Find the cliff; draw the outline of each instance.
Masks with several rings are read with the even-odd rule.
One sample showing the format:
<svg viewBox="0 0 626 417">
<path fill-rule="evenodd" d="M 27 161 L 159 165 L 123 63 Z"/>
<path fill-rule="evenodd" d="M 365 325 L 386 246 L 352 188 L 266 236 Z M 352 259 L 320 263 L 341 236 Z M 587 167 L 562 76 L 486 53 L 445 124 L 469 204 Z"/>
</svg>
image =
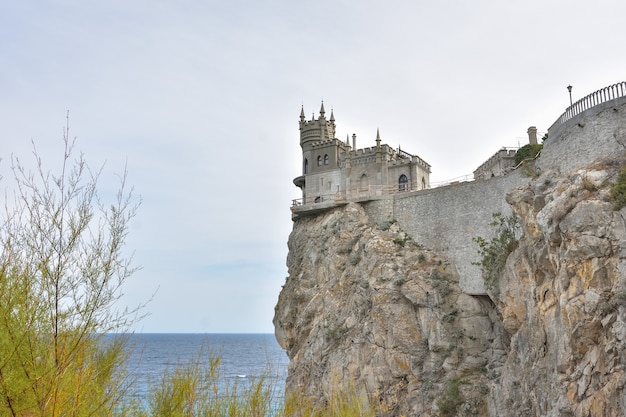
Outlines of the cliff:
<svg viewBox="0 0 626 417">
<path fill-rule="evenodd" d="M 617 127 L 577 121 L 570 129 L 587 129 L 582 135 L 569 134 L 569 143 L 553 137 L 554 145 L 527 172 L 526 178 L 504 193 L 502 200 L 519 219 L 520 227 L 503 267 L 481 294 L 470 293 L 463 284 L 464 264 L 481 261 L 477 249 L 452 252 L 433 243 L 435 239 L 412 229 L 406 215 L 393 220 L 394 209 L 384 222 L 364 203 L 354 203 L 296 219 L 289 241 L 288 277 L 277 302 L 274 321 L 276 337 L 290 357 L 287 391 L 301 390 L 321 401 L 330 387 L 362 391 L 388 416 L 626 416 L 625 373 L 626 353 L 626 209 L 614 210 L 609 192 L 626 160 L 623 107 L 590 118 L 617 117 Z M 569 147 L 573 151 L 560 167 L 555 152 Z M 478 213 L 488 225 L 493 211 L 486 209 Z M 461 224 L 470 235 L 486 229 Z M 448 217 L 449 223 L 460 223 L 458 218 Z"/>
</svg>

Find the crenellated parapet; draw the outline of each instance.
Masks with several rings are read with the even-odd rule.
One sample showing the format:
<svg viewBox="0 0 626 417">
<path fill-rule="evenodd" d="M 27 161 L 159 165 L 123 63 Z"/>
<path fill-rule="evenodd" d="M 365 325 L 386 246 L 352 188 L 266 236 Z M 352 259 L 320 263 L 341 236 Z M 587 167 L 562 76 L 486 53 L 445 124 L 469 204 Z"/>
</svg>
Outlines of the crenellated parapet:
<svg viewBox="0 0 626 417">
<path fill-rule="evenodd" d="M 303 144 L 311 141 L 322 142 L 327 140 L 331 140 L 335 138 L 335 121 L 332 109 L 329 121 L 325 119 L 325 110 L 322 102 L 318 119 L 313 115 L 311 120 L 305 120 L 304 109 L 302 108 L 300 116 L 300 143 Z"/>
<path fill-rule="evenodd" d="M 302 198 L 294 200 L 293 212 L 315 212 L 321 208 L 356 200 L 361 201 L 395 193 L 426 189 L 430 187 L 430 165 L 419 157 L 382 143 L 379 130 L 376 135 L 375 146 L 356 148 L 356 134 L 352 134 L 352 144 L 348 135 L 345 142 L 335 137 L 336 128 L 334 114 L 331 110 L 330 119 L 326 119 L 323 102 L 317 118 L 306 119 L 303 107 L 300 113 L 300 142 L 303 158 L 303 173 L 294 180 L 294 184 L 302 189 Z"/>
</svg>

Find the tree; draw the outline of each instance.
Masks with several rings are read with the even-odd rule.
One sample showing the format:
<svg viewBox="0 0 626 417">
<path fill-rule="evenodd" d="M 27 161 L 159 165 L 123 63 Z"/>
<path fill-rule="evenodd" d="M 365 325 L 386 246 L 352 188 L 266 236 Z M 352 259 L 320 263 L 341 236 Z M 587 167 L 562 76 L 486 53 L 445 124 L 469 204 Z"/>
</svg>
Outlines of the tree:
<svg viewBox="0 0 626 417">
<path fill-rule="evenodd" d="M 519 165 L 523 161 L 527 159 L 532 159 L 536 157 L 543 148 L 543 144 L 527 144 L 518 149 L 514 157 L 514 161 L 515 165 Z"/>
<path fill-rule="evenodd" d="M 122 285 L 137 269 L 123 250 L 130 220 L 135 216 L 139 203 L 126 187 L 126 171 L 120 178 L 120 187 L 112 204 L 100 200 L 97 187 L 102 168 L 95 172 L 90 170 L 82 154 L 74 157 L 76 139 L 69 140 L 69 118 L 63 132 L 64 151 L 59 173 L 46 170 L 33 142 L 36 167 L 33 171 L 27 169 L 18 158 L 10 158 L 15 188 L 5 199 L 5 213 L 0 230 L 0 416 L 62 416 L 112 415 L 119 411 L 119 400 L 125 388 L 123 368 L 126 352 L 123 338 L 104 341 L 103 334 L 110 332 L 123 332 L 136 320 L 139 308 L 117 308 Z"/>
</svg>

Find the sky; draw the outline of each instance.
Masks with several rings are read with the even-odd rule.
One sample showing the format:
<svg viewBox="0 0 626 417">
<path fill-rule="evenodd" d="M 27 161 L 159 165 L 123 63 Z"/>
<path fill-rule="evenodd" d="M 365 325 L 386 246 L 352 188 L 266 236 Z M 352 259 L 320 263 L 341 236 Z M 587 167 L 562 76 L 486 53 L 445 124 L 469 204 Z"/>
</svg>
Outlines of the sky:
<svg viewBox="0 0 626 417">
<path fill-rule="evenodd" d="M 127 249 L 141 269 L 126 282 L 122 302 L 132 306 L 149 300 L 136 332 L 271 333 L 275 303 L 287 276 L 287 240 L 292 227 L 289 204 L 301 194 L 291 181 L 302 173 L 298 124 L 301 107 L 308 118 L 318 115 L 321 103 L 335 114 L 338 139 L 356 133 L 359 147 L 373 146 L 379 128 L 382 142 L 420 156 L 432 166 L 431 184 L 469 175 L 502 146 L 516 147 L 527 143 L 527 127 L 536 125 L 541 135 L 569 105 L 567 86 L 571 84 L 573 101 L 606 86 L 626 80 L 624 1 L 505 1 L 485 0 L 399 1 L 183 0 L 82 0 L 18 1 L 0 0 L 0 155 L 1 189 L 8 186 L 6 171 L 12 154 L 28 162 L 34 142 L 44 162 L 55 163 L 62 155 L 62 132 L 68 110 L 70 131 L 91 167 L 105 166 L 99 183 L 105 191 L 115 187 L 125 166 L 141 205 L 128 230 Z"/>
</svg>

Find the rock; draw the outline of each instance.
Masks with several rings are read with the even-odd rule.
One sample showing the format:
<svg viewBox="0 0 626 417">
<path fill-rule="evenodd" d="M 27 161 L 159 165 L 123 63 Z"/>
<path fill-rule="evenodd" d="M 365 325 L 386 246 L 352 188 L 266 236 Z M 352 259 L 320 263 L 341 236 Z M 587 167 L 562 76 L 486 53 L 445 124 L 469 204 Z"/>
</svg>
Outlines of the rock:
<svg viewBox="0 0 626 417">
<path fill-rule="evenodd" d="M 330 389 L 358 389 L 383 408 L 382 416 L 420 415 L 436 416 L 439 402 L 456 380 L 463 401 L 456 410 L 464 415 L 509 417 L 518 416 L 622 416 L 626 414 L 624 397 L 626 337 L 626 228 L 624 211 L 614 213 L 607 191 L 619 165 L 598 163 L 567 175 L 547 170 L 507 196 L 507 200 L 520 218 L 521 235 L 516 248 L 508 257 L 491 296 L 462 293 L 456 268 L 441 254 L 413 243 L 412 238 L 393 223 L 385 231 L 369 220 L 363 207 L 356 202 L 296 220 L 289 239 L 288 276 L 276 306 L 274 321 L 276 338 L 290 356 L 287 392 L 301 392 L 322 403 Z"/>
</svg>

